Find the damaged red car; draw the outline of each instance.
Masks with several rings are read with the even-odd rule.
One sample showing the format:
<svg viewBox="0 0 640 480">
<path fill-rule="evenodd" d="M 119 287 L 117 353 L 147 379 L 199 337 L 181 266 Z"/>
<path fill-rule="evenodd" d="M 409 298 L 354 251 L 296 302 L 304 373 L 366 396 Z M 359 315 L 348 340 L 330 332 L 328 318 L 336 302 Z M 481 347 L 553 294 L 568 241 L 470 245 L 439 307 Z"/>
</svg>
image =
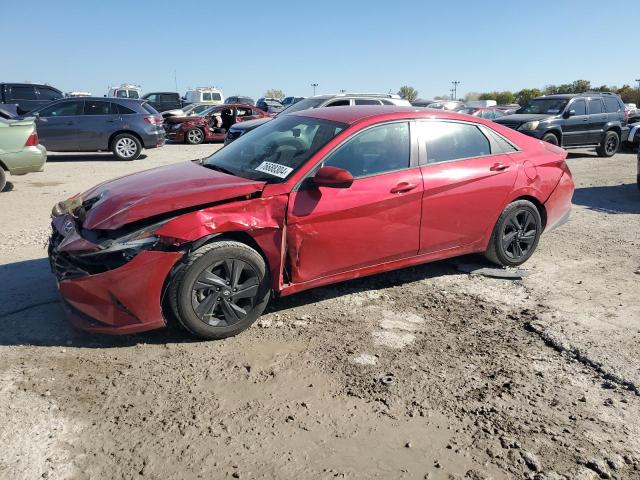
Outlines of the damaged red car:
<svg viewBox="0 0 640 480">
<path fill-rule="evenodd" d="M 197 116 L 177 117 L 170 117 L 165 120 L 164 124 L 167 140 L 192 144 L 200 144 L 206 141 L 223 141 L 227 130 L 237 122 L 259 119 L 272 116 L 253 106 L 246 104 L 226 104 L 213 107 Z"/>
<path fill-rule="evenodd" d="M 271 297 L 288 295 L 323 285 L 473 252 L 483 252 L 490 261 L 503 266 L 519 266 L 533 254 L 542 233 L 560 224 L 569 215 L 574 185 L 562 149 L 485 120 L 449 112 L 389 106 L 312 109 L 278 117 L 206 158 L 153 169 L 109 181 L 54 206 L 53 231 L 49 246 L 50 261 L 66 310 L 75 325 L 90 332 L 131 333 L 163 327 L 171 317 L 197 336 L 216 339 L 234 335 L 250 326 L 262 313 Z"/>
</svg>

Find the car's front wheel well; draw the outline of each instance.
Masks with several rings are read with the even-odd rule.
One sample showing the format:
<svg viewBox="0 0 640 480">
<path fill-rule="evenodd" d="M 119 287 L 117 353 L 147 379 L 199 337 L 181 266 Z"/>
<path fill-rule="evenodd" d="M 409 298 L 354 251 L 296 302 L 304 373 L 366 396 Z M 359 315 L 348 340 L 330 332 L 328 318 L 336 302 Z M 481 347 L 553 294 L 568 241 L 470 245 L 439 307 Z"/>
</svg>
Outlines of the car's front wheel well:
<svg viewBox="0 0 640 480">
<path fill-rule="evenodd" d="M 0 160 L 0 169 L 4 170 L 5 171 L 9 171 L 9 170 L 4 163 Z"/>
<path fill-rule="evenodd" d="M 606 137 L 607 132 L 612 131 L 613 131 L 617 134 L 619 139 L 621 138 L 621 134 L 622 132 L 620 127 L 616 126 L 613 126 L 609 128 L 603 133 L 603 140 L 605 135 Z"/>
<path fill-rule="evenodd" d="M 559 147 L 562 143 L 562 136 L 561 131 L 560 131 L 556 129 L 550 129 L 544 133 L 543 137 L 549 134 L 553 134 L 557 138 Z"/>
<path fill-rule="evenodd" d="M 528 196 L 524 195 L 513 200 L 514 202 L 520 200 L 526 200 L 530 202 L 535 206 L 539 213 L 542 221 L 542 229 L 544 230 L 546 226 L 547 220 L 547 213 L 545 208 L 543 204 L 536 198 L 532 196 Z"/>
<path fill-rule="evenodd" d="M 108 148 L 110 151 L 113 147 L 113 140 L 114 140 L 116 136 L 123 134 L 128 134 L 133 136 L 138 139 L 138 140 L 142 146 L 143 147 L 144 147 L 144 143 L 141 137 L 136 132 L 129 130 L 121 130 L 113 133 L 110 137 L 108 143 Z"/>
</svg>

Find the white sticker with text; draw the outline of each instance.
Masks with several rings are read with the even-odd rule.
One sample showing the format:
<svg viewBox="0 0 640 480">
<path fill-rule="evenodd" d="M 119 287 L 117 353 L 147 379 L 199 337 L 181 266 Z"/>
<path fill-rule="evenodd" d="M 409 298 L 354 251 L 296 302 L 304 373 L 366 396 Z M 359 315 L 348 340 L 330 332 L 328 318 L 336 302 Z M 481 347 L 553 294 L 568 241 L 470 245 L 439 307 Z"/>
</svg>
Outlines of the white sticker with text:
<svg viewBox="0 0 640 480">
<path fill-rule="evenodd" d="M 286 178 L 294 169 L 280 164 L 263 161 L 255 170 L 275 176 L 281 178 Z"/>
</svg>

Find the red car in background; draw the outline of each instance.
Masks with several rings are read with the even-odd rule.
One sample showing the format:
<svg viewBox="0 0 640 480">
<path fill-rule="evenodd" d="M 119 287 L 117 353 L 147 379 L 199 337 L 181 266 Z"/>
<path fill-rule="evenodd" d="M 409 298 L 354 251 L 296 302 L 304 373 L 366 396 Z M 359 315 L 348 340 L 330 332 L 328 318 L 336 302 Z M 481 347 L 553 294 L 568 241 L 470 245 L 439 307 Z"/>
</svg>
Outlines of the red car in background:
<svg viewBox="0 0 640 480">
<path fill-rule="evenodd" d="M 501 117 L 506 115 L 505 111 L 501 109 L 493 107 L 476 107 L 478 108 L 470 107 L 466 107 L 456 112 L 462 113 L 486 119 L 491 120 Z"/>
<path fill-rule="evenodd" d="M 210 108 L 198 116 L 178 117 L 168 117 L 164 123 L 167 139 L 178 142 L 184 142 L 190 144 L 200 144 L 206 141 L 223 141 L 227 130 L 235 123 L 271 116 L 252 105 L 246 104 L 225 104 Z"/>
<path fill-rule="evenodd" d="M 263 312 L 272 294 L 284 296 L 326 284 L 470 253 L 483 252 L 490 261 L 505 266 L 518 266 L 531 257 L 543 232 L 552 229 L 568 217 L 574 188 L 565 150 L 489 121 L 452 112 L 393 106 L 349 106 L 305 110 L 278 117 L 205 158 L 152 169 L 106 182 L 55 206 L 48 254 L 66 310 L 75 325 L 90 332 L 132 333 L 163 327 L 170 315 L 189 331 L 203 338 L 225 338 L 249 327 Z"/>
</svg>

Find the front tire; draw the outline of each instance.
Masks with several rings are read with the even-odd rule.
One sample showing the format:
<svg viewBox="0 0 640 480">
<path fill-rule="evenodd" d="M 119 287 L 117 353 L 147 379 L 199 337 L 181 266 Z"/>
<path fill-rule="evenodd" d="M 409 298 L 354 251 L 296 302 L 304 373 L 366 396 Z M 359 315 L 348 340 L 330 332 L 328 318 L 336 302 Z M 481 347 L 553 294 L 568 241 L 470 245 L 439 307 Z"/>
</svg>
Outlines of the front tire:
<svg viewBox="0 0 640 480">
<path fill-rule="evenodd" d="M 558 136 L 553 133 L 548 133 L 543 136 L 542 141 L 544 141 L 553 145 L 558 146 L 560 145 L 560 142 Z"/>
<path fill-rule="evenodd" d="M 596 150 L 598 156 L 603 157 L 611 157 L 616 154 L 620 145 L 620 138 L 618 134 L 614 131 L 607 131 L 604 136 L 602 141 L 600 145 Z"/>
<path fill-rule="evenodd" d="M 185 133 L 185 142 L 188 144 L 195 145 L 200 144 L 204 142 L 204 133 L 201 129 L 197 128 L 192 128 Z"/>
<path fill-rule="evenodd" d="M 517 200 L 508 205 L 500 216 L 493 230 L 485 255 L 487 259 L 493 263 L 504 266 L 516 266 L 520 265 L 530 258 L 537 246 L 542 230 L 542 223 L 540 214 L 534 204 L 526 200 Z"/>
<path fill-rule="evenodd" d="M 140 141 L 134 136 L 130 134 L 119 134 L 112 140 L 112 154 L 119 160 L 131 161 L 137 159 L 140 155 L 142 151 L 142 146 Z"/>
<path fill-rule="evenodd" d="M 169 288 L 169 296 L 170 304 L 181 325 L 191 333 L 205 339 L 221 339 L 236 335 L 250 326 L 262 313 L 266 307 L 270 296 L 269 276 L 266 264 L 262 256 L 252 248 L 242 243 L 234 241 L 218 241 L 200 248 L 189 257 L 184 267 L 178 271 Z"/>
</svg>

